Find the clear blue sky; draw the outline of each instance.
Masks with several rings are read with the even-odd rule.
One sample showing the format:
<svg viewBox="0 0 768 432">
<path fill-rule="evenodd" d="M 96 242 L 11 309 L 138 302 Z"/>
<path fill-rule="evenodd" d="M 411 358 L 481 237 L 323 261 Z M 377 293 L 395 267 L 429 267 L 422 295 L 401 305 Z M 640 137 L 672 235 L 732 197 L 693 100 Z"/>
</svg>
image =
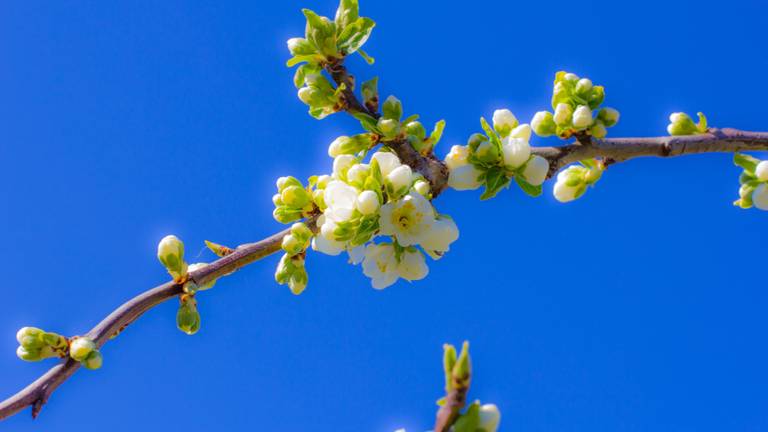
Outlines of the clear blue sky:
<svg viewBox="0 0 768 432">
<path fill-rule="evenodd" d="M 430 429 L 442 389 L 441 344 L 470 339 L 476 366 L 471 396 L 500 405 L 504 431 L 754 431 L 768 430 L 768 379 L 766 255 L 768 213 L 734 209 L 739 171 L 725 154 L 670 160 L 640 160 L 610 168 L 597 188 L 570 206 L 556 203 L 550 193 L 534 201 L 513 188 L 482 204 L 475 192 L 445 192 L 436 205 L 457 220 L 462 236 L 425 281 L 374 291 L 360 270 L 341 259 L 314 254 L 309 257 L 310 288 L 298 299 L 272 280 L 277 256 L 248 267 L 199 297 L 203 330 L 192 338 L 175 329 L 175 301 L 154 309 L 103 349 L 105 364 L 99 372 L 81 371 L 57 391 L 39 419 L 32 423 L 27 410 L 1 426 L 1 430 L 381 431 Z M 331 170 L 325 148 L 335 136 L 358 132 L 356 122 L 338 115 L 318 123 L 296 98 L 284 40 L 303 33 L 302 6 L 332 15 L 336 1 L 170 2 L 4 2 L 0 16 L 0 223 L 3 300 L 0 309 L 0 397 L 4 398 L 30 382 L 54 363 L 27 364 L 16 359 L 14 334 L 20 326 L 34 325 L 72 335 L 86 331 L 124 300 L 167 279 L 155 256 L 156 241 L 171 232 L 186 240 L 190 257 L 212 259 L 202 246 L 205 238 L 232 245 L 261 238 L 281 228 L 271 217 L 274 180 L 281 175 L 307 176 Z M 767 131 L 765 74 L 768 64 L 763 26 L 768 9 L 763 0 L 710 1 L 553 1 L 541 2 L 477 1 L 465 3 L 363 0 L 362 12 L 379 22 L 367 49 L 378 61 L 372 68 L 355 58 L 350 65 L 361 80 L 379 74 L 383 93 L 400 96 L 408 113 L 419 113 L 429 123 L 445 117 L 448 125 L 439 153 L 479 130 L 478 117 L 507 106 L 523 119 L 548 106 L 554 72 L 565 68 L 607 86 L 607 105 L 621 109 L 622 119 L 611 135 L 662 135 L 671 111 L 706 112 L 713 125 Z"/>
</svg>

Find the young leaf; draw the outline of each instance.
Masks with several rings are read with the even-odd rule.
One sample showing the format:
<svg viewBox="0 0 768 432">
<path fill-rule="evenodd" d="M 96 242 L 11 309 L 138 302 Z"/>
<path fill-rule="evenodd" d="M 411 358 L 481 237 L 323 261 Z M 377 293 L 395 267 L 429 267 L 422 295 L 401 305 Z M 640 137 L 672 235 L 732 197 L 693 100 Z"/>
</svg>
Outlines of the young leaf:
<svg viewBox="0 0 768 432">
<path fill-rule="evenodd" d="M 542 185 L 534 186 L 530 184 L 521 177 L 523 176 L 515 176 L 516 182 L 525 193 L 532 197 L 538 197 L 542 195 L 543 190 Z"/>
<path fill-rule="evenodd" d="M 362 85 L 362 90 L 363 101 L 365 106 L 370 112 L 374 113 L 378 112 L 379 99 L 378 86 L 378 77 L 376 77 L 364 82 Z"/>
<path fill-rule="evenodd" d="M 760 162 L 760 160 L 751 156 L 741 153 L 734 153 L 734 163 L 738 166 L 742 167 L 746 171 L 750 173 L 754 173 L 757 166 Z"/>
</svg>

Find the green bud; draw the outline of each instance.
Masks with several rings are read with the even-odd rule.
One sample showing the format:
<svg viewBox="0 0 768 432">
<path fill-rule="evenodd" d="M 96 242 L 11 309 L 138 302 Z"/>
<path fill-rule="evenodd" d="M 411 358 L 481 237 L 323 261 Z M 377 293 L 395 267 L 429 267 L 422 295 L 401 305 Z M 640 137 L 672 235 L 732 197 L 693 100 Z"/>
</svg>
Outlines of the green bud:
<svg viewBox="0 0 768 432">
<path fill-rule="evenodd" d="M 592 90 L 591 94 L 588 100 L 589 107 L 592 109 L 596 109 L 601 105 L 604 100 L 605 96 L 605 90 L 603 86 L 594 86 Z"/>
<path fill-rule="evenodd" d="M 412 121 L 405 125 L 406 134 L 414 136 L 421 140 L 425 140 L 427 132 L 422 123 L 418 121 Z"/>
<path fill-rule="evenodd" d="M 673 136 L 695 135 L 698 131 L 697 125 L 693 121 L 686 113 L 681 112 L 674 113 L 669 117 L 670 123 L 667 128 L 668 133 Z"/>
<path fill-rule="evenodd" d="M 590 127 L 590 135 L 596 138 L 601 139 L 607 137 L 607 130 L 602 121 L 598 120 Z"/>
<path fill-rule="evenodd" d="M 324 200 L 324 190 L 316 190 L 314 191 L 313 192 L 313 201 L 320 211 L 323 211 L 327 208 L 326 204 Z"/>
<path fill-rule="evenodd" d="M 384 101 L 382 109 L 383 117 L 386 119 L 394 120 L 398 122 L 401 120 L 403 112 L 402 104 L 401 101 L 394 96 L 390 96 Z"/>
<path fill-rule="evenodd" d="M 303 12 L 307 20 L 306 33 L 306 37 L 318 47 L 321 53 L 327 56 L 334 56 L 338 54 L 336 46 L 336 24 L 326 17 L 320 16 L 308 9 L 304 9 Z"/>
<path fill-rule="evenodd" d="M 87 358 L 86 358 L 81 362 L 84 367 L 90 370 L 96 370 L 102 367 L 103 360 L 102 356 L 99 351 L 95 350 L 90 353 Z"/>
<path fill-rule="evenodd" d="M 193 296 L 187 295 L 180 296 L 181 302 L 176 318 L 177 322 L 177 327 L 183 332 L 189 335 L 193 335 L 199 331 L 200 327 L 200 315 L 196 306 L 196 301 Z"/>
<path fill-rule="evenodd" d="M 299 240 L 299 241 L 308 243 L 313 236 L 312 232 L 305 223 L 296 223 L 291 226 L 291 234 Z"/>
<path fill-rule="evenodd" d="M 576 84 L 575 89 L 576 94 L 582 97 L 589 97 L 593 88 L 593 82 L 587 78 L 583 78 L 578 80 Z"/>
<path fill-rule="evenodd" d="M 165 267 L 170 275 L 176 280 L 182 279 L 187 273 L 187 265 L 184 259 L 184 245 L 176 236 L 170 235 L 163 238 L 158 245 L 157 257 Z"/>
<path fill-rule="evenodd" d="M 292 38 L 287 41 L 287 45 L 291 55 L 296 56 L 303 56 L 315 54 L 317 53 L 316 49 L 311 42 L 304 38 Z"/>
<path fill-rule="evenodd" d="M 471 372 L 471 362 L 469 354 L 469 344 L 466 340 L 463 344 L 461 352 L 452 370 L 452 373 L 454 381 L 462 381 L 469 380 Z"/>
<path fill-rule="evenodd" d="M 62 351 L 66 350 L 69 344 L 67 338 L 61 335 L 55 333 L 49 332 L 45 332 L 40 335 L 40 337 L 45 344 L 53 349 Z"/>
<path fill-rule="evenodd" d="M 488 141 L 485 141 L 479 145 L 475 151 L 476 157 L 483 162 L 492 163 L 496 162 L 500 159 L 500 154 L 497 147 L 492 143 Z"/>
<path fill-rule="evenodd" d="M 281 197 L 281 194 L 278 193 L 278 194 L 273 195 L 272 200 L 274 206 L 276 207 L 283 206 L 284 204 Z"/>
<path fill-rule="evenodd" d="M 388 138 L 392 138 L 398 134 L 400 129 L 400 125 L 399 121 L 383 117 L 378 120 L 377 126 L 384 136 Z"/>
<path fill-rule="evenodd" d="M 16 352 L 17 356 L 22 360 L 32 362 L 38 361 L 42 360 L 40 349 L 29 349 L 22 347 L 24 346 L 19 346 Z"/>
<path fill-rule="evenodd" d="M 602 108 L 598 114 L 598 119 L 603 122 L 604 126 L 609 127 L 613 127 L 619 121 L 620 115 L 619 111 L 612 108 Z"/>
<path fill-rule="evenodd" d="M 456 363 L 457 357 L 456 351 L 454 346 L 450 344 L 444 344 L 443 347 L 444 351 L 443 364 L 445 375 L 445 390 L 447 394 L 453 389 L 452 381 L 453 369 Z"/>
<path fill-rule="evenodd" d="M 300 186 L 289 186 L 282 191 L 281 196 L 283 203 L 287 206 L 294 208 L 301 209 L 311 202 L 311 197 L 304 187 Z"/>
<path fill-rule="evenodd" d="M 471 135 L 469 139 L 468 140 L 468 146 L 473 152 L 477 150 L 477 149 L 483 142 L 487 142 L 488 138 L 484 135 L 480 133 L 476 133 L 472 135 Z"/>
<path fill-rule="evenodd" d="M 294 295 L 300 295 L 305 290 L 308 283 L 308 274 L 303 266 L 299 268 L 292 274 L 288 283 L 289 288 Z"/>
<path fill-rule="evenodd" d="M 285 206 L 277 207 L 273 212 L 273 217 L 279 222 L 285 224 L 293 222 L 302 218 L 302 209 L 296 209 Z"/>
<path fill-rule="evenodd" d="M 202 291 L 210 289 L 216 284 L 217 280 L 215 279 L 200 286 L 193 281 L 191 280 L 185 284 L 185 292 L 187 289 L 188 284 L 189 286 L 189 293 L 193 294 L 198 291 Z M 189 271 L 190 273 L 204 268 L 209 264 L 205 263 L 197 263 L 189 265 Z"/>
<path fill-rule="evenodd" d="M 42 335 L 44 332 L 40 329 L 32 327 L 22 327 L 17 333 L 16 338 L 19 344 L 26 349 L 33 350 L 42 348 L 45 344 L 42 339 Z"/>
<path fill-rule="evenodd" d="M 304 251 L 305 249 L 304 243 L 291 234 L 289 234 L 285 236 L 284 235 L 281 246 L 284 251 L 290 256 L 294 256 Z"/>
<path fill-rule="evenodd" d="M 91 339 L 83 337 L 77 337 L 71 342 L 69 352 L 70 357 L 75 360 L 81 362 L 86 359 L 90 353 L 97 349 L 96 345 Z"/>
<path fill-rule="evenodd" d="M 298 186 L 302 187 L 302 183 L 294 177 L 290 176 L 285 176 L 277 179 L 276 184 L 277 189 L 280 194 L 286 188 L 292 186 Z"/>
<path fill-rule="evenodd" d="M 557 127 L 554 121 L 553 114 L 547 111 L 538 111 L 534 116 L 531 122 L 531 126 L 534 132 L 539 136 L 543 137 L 547 137 L 556 134 Z"/>
</svg>

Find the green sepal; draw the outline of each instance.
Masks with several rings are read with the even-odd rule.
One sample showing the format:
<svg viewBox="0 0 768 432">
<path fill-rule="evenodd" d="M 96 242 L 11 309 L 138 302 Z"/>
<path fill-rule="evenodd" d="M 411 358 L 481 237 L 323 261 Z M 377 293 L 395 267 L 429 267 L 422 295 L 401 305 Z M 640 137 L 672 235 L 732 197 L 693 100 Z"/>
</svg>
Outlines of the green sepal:
<svg viewBox="0 0 768 432">
<path fill-rule="evenodd" d="M 754 174 L 757 166 L 760 162 L 760 160 L 749 155 L 741 153 L 734 153 L 734 161 L 735 165 L 739 166 L 749 173 Z"/>
<path fill-rule="evenodd" d="M 465 413 L 461 414 L 459 418 L 455 422 L 452 428 L 453 432 L 484 432 L 484 429 L 480 429 L 480 403 L 475 400 L 467 409 Z"/>
<path fill-rule="evenodd" d="M 519 187 L 528 195 L 532 197 L 538 197 L 542 195 L 543 189 L 542 185 L 534 186 L 527 182 L 521 175 L 515 176 L 515 180 Z"/>
</svg>

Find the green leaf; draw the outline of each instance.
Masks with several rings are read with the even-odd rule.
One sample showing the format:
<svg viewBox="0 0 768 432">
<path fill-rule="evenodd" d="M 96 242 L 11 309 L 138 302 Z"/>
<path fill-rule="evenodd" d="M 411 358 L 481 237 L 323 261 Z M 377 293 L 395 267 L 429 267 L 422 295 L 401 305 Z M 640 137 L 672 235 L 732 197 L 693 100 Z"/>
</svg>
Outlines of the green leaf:
<svg viewBox="0 0 768 432">
<path fill-rule="evenodd" d="M 501 140 L 491 126 L 484 117 L 481 117 L 481 125 L 487 136 L 492 143 L 496 146 L 498 151 L 501 152 L 502 148 Z"/>
<path fill-rule="evenodd" d="M 389 96 L 383 104 L 382 109 L 382 113 L 384 118 L 400 122 L 403 114 L 403 109 L 401 101 L 394 96 Z"/>
<path fill-rule="evenodd" d="M 741 153 L 734 153 L 734 163 L 738 166 L 742 167 L 746 171 L 754 175 L 755 170 L 757 166 L 760 162 L 760 160 L 751 156 Z"/>
<path fill-rule="evenodd" d="M 357 53 L 365 60 L 367 64 L 372 65 L 375 63 L 375 59 L 362 49 L 358 48 Z"/>
<path fill-rule="evenodd" d="M 318 55 L 302 55 L 300 56 L 295 56 L 290 59 L 286 62 L 286 67 L 292 67 L 298 64 L 306 62 L 309 63 L 316 63 L 322 61 L 322 57 Z"/>
<path fill-rule="evenodd" d="M 356 21 L 359 17 L 359 7 L 358 0 L 341 0 L 335 16 L 335 21 L 338 31 L 339 32 L 343 31 L 348 25 Z"/>
<path fill-rule="evenodd" d="M 352 114 L 353 117 L 360 121 L 362 127 L 366 130 L 373 133 L 378 134 L 382 134 L 378 129 L 377 124 L 377 120 L 374 118 L 364 113 L 357 112 Z"/>
<path fill-rule="evenodd" d="M 496 196 L 499 191 L 510 184 L 510 179 L 505 174 L 503 170 L 497 167 L 493 167 L 486 172 L 485 179 L 485 186 L 486 188 L 480 198 L 482 200 L 487 200 Z"/>
<path fill-rule="evenodd" d="M 441 120 L 436 123 L 434 128 L 428 139 L 431 146 L 435 146 L 439 142 L 442 137 L 446 122 L 445 120 Z"/>
<path fill-rule="evenodd" d="M 314 74 L 320 73 L 321 69 L 317 64 L 310 63 L 306 63 L 297 68 L 296 72 L 294 76 L 294 84 L 297 88 L 301 88 L 305 83 L 306 76 Z"/>
<path fill-rule="evenodd" d="M 375 25 L 375 22 L 369 18 L 359 18 L 357 21 L 345 28 L 339 37 L 338 44 L 337 42 L 338 49 L 347 55 L 355 52 L 361 48 L 366 43 L 370 36 Z"/>
<path fill-rule="evenodd" d="M 538 197 L 542 195 L 543 190 L 542 185 L 535 186 L 530 184 L 521 176 L 515 176 L 516 182 L 525 193 L 532 197 Z"/>
<path fill-rule="evenodd" d="M 456 421 L 453 426 L 453 432 L 476 432 L 479 430 L 480 422 L 480 404 L 477 402 L 473 402 L 469 407 L 466 412 L 461 415 Z"/>
<path fill-rule="evenodd" d="M 310 9 L 303 9 L 302 11 L 307 19 L 306 38 L 314 44 L 323 55 L 333 56 L 337 54 L 336 31 L 336 26 L 334 22 L 325 17 L 318 15 Z"/>
</svg>

